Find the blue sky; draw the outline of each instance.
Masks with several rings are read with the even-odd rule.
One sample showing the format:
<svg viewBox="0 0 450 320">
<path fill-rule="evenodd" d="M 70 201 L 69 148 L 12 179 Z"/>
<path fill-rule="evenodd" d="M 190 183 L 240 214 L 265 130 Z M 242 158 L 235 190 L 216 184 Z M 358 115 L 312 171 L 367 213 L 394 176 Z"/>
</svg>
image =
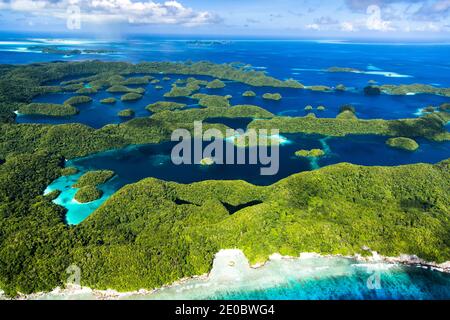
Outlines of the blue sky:
<svg viewBox="0 0 450 320">
<path fill-rule="evenodd" d="M 175 0 L 164 1 L 156 0 L 0 0 L 0 31 L 49 31 L 57 33 L 65 33 L 125 34 L 132 33 L 202 35 L 234 35 L 268 37 L 321 38 L 446 38 L 450 38 L 450 0 L 326 0 L 322 1 L 310 0 Z"/>
</svg>

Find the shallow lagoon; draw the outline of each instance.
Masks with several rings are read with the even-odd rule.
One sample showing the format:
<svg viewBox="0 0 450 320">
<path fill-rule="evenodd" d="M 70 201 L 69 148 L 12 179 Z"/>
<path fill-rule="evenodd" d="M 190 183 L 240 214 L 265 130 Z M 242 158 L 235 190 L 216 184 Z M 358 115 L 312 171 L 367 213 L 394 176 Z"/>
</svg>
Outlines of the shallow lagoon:
<svg viewBox="0 0 450 320">
<path fill-rule="evenodd" d="M 205 180 L 234 180 L 241 179 L 257 185 L 270 185 L 292 174 L 315 169 L 328 165 L 343 162 L 365 165 L 397 165 L 422 162 L 429 163 L 435 163 L 450 157 L 450 142 L 438 143 L 419 138 L 420 147 L 415 153 L 391 148 L 385 144 L 386 137 L 374 136 L 350 136 L 343 138 L 335 138 L 298 134 L 284 135 L 288 141 L 280 146 L 280 157 L 279 170 L 276 175 L 268 176 L 260 176 L 261 165 L 237 165 L 222 165 L 216 164 L 211 166 L 191 165 L 187 164 L 179 165 L 173 164 L 171 160 L 171 151 L 176 142 L 169 142 L 156 145 L 148 145 L 132 146 L 122 149 L 103 152 L 86 157 L 71 160 L 67 161 L 66 166 L 76 166 L 80 171 L 77 175 L 59 178 L 48 187 L 46 192 L 58 189 L 64 192 L 54 201 L 68 209 L 67 220 L 68 224 L 76 224 L 82 221 L 118 189 L 127 184 L 136 182 L 147 177 L 154 177 L 162 180 L 188 183 Z M 76 189 L 70 188 L 84 171 L 106 169 L 112 170 L 117 174 L 114 178 L 100 187 L 104 192 L 103 198 L 87 204 L 80 204 L 73 200 Z M 296 150 L 320 148 L 326 151 L 326 156 L 319 158 L 299 158 L 294 155 Z"/>
</svg>

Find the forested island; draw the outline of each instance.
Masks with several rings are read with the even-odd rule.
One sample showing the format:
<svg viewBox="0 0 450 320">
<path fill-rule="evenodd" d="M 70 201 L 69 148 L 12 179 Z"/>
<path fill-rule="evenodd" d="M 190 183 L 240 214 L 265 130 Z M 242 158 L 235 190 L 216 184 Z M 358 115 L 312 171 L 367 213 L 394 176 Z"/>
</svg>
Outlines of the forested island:
<svg viewBox="0 0 450 320">
<path fill-rule="evenodd" d="M 288 88 L 305 91 L 305 86 L 294 80 L 279 80 L 256 71 L 230 64 L 149 62 L 133 63 L 89 61 L 42 63 L 21 66 L 3 65 L 0 70 L 0 287 L 9 295 L 51 290 L 63 285 L 67 277 L 66 268 L 74 263 L 83 270 L 82 285 L 100 289 L 112 288 L 121 291 L 156 288 L 188 276 L 204 274 L 210 270 L 214 254 L 222 248 L 241 248 L 252 263 L 263 262 L 274 252 L 296 257 L 301 252 L 350 255 L 367 253 L 365 246 L 386 256 L 414 254 L 428 261 L 442 262 L 450 260 L 450 160 L 434 164 L 417 164 L 394 167 L 367 167 L 343 163 L 293 175 L 268 186 L 257 186 L 241 181 L 205 181 L 186 185 L 149 178 L 123 187 L 79 225 L 69 226 L 66 222 L 64 208 L 52 202 L 58 192 L 43 195 L 46 187 L 59 176 L 76 174 L 76 168 L 65 167 L 65 160 L 135 144 L 158 143 L 169 140 L 173 130 L 180 127 L 193 131 L 193 122 L 210 118 L 254 118 L 247 128 L 278 129 L 283 133 L 300 133 L 339 137 L 353 134 L 376 135 L 395 139 L 387 143 L 393 146 L 415 147 L 410 139 L 423 138 L 433 141 L 449 141 L 450 135 L 445 127 L 450 118 L 446 103 L 418 118 L 391 120 L 378 119 L 370 120 L 358 119 L 350 106 L 344 107 L 336 118 L 296 117 L 278 116 L 256 105 L 231 105 L 229 96 L 199 93 L 199 87 L 221 89 L 223 81 L 238 81 L 254 87 Z M 76 105 L 90 102 L 89 96 L 78 95 L 60 105 L 34 104 L 33 97 L 49 93 L 74 92 L 83 88 L 120 94 L 124 97 L 140 100 L 146 89 L 131 87 L 152 83 L 154 74 L 187 75 L 189 79 L 176 83 L 168 92 L 169 97 L 189 97 L 202 107 L 188 110 L 183 102 L 159 101 L 146 106 L 152 114 L 97 129 L 78 123 L 56 125 L 16 123 L 16 111 L 33 114 L 64 116 L 77 113 Z M 102 197 L 101 185 L 115 176 L 113 171 L 94 171 L 83 175 L 73 187 L 78 189 L 76 201 L 89 202 Z M 324 150 L 313 149 L 298 151 L 299 158 L 324 156 Z M 228 129 L 224 124 L 205 123 L 203 129 Z M 194 76 L 210 76 L 219 81 L 197 80 Z M 212 159 L 203 159 L 205 167 L 214 163 Z M 247 91 L 244 95 L 253 98 L 254 92 Z M 328 91 L 327 87 L 316 86 L 317 90 Z M 113 103 L 117 100 L 107 99 L 102 103 Z"/>
</svg>

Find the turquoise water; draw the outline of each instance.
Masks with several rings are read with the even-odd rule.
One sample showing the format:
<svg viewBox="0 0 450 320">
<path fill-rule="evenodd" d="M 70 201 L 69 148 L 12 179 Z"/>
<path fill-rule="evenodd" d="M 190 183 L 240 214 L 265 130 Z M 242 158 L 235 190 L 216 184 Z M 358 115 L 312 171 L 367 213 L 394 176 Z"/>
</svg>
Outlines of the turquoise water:
<svg viewBox="0 0 450 320">
<path fill-rule="evenodd" d="M 235 255 L 222 259 L 216 255 L 212 270 L 207 279 L 193 279 L 181 284 L 160 290 L 149 296 L 132 296 L 127 298 L 136 299 L 193 299 L 272 300 L 375 300 L 450 299 L 450 274 L 440 272 L 416 266 L 408 266 L 374 261 L 370 262 L 361 262 L 350 258 L 334 257 L 311 257 L 291 259 L 281 259 L 271 260 L 262 267 L 255 269 L 250 268 L 245 257 Z M 233 261 L 233 266 L 226 264 L 227 261 Z"/>
<path fill-rule="evenodd" d="M 369 276 L 374 275 L 364 270 L 354 270 L 351 275 L 345 276 L 332 276 L 321 279 L 314 277 L 303 279 L 295 279 L 294 275 L 287 283 L 267 289 L 258 290 L 223 292 L 210 297 L 216 299 L 251 300 L 328 300 L 409 300 L 450 299 L 450 276 L 436 271 L 424 270 L 418 267 L 398 267 L 393 270 L 388 270 L 379 272 L 381 287 L 378 289 L 369 289 L 367 285 L 367 280 Z"/>
</svg>

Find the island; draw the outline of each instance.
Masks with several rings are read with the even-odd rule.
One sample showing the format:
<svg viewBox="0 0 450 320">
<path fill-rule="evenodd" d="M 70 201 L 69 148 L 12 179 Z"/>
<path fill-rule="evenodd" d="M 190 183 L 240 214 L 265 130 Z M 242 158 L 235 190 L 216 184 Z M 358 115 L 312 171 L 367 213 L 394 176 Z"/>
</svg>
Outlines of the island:
<svg viewBox="0 0 450 320">
<path fill-rule="evenodd" d="M 222 81 L 218 79 L 216 79 L 207 83 L 206 88 L 211 89 L 220 89 L 225 87 L 225 83 Z"/>
<path fill-rule="evenodd" d="M 345 67 L 341 67 L 333 66 L 335 67 L 331 67 L 325 70 L 328 72 L 335 73 L 341 72 L 346 73 L 361 73 L 361 70 L 355 68 Z"/>
<path fill-rule="evenodd" d="M 83 87 L 75 91 L 77 94 L 84 95 L 94 94 L 98 92 L 97 88 L 93 87 Z"/>
<path fill-rule="evenodd" d="M 230 104 L 229 99 L 232 97 L 228 96 L 212 95 L 198 93 L 191 96 L 192 99 L 194 99 L 198 100 L 198 104 L 203 107 L 224 107 L 222 108 L 230 107 Z"/>
<path fill-rule="evenodd" d="M 73 175 L 78 173 L 78 169 L 75 167 L 66 167 L 61 169 L 61 176 L 68 176 Z"/>
<path fill-rule="evenodd" d="M 403 84 L 401 85 L 382 85 L 378 87 L 381 91 L 387 94 L 396 95 L 405 95 L 426 94 L 430 94 L 439 95 L 443 96 L 450 97 L 450 88 L 446 88 L 436 87 L 431 85 L 421 84 Z"/>
<path fill-rule="evenodd" d="M 148 110 L 152 112 L 156 112 L 168 110 L 170 111 L 183 109 L 187 106 L 185 105 L 187 104 L 168 101 L 158 101 L 158 102 L 150 104 L 146 106 L 146 110 Z"/>
<path fill-rule="evenodd" d="M 28 115 L 38 115 L 56 117 L 65 117 L 72 116 L 78 114 L 79 110 L 71 105 L 67 104 L 38 103 L 32 103 L 25 105 L 21 105 L 18 110 L 19 114 Z"/>
<path fill-rule="evenodd" d="M 325 155 L 325 152 L 321 149 L 313 149 L 309 150 L 299 150 L 295 152 L 295 155 L 298 157 L 311 157 L 315 158 L 316 157 L 320 157 Z"/>
<path fill-rule="evenodd" d="M 141 99 L 143 96 L 141 94 L 130 92 L 131 93 L 127 93 L 121 96 L 121 101 L 133 101 Z"/>
<path fill-rule="evenodd" d="M 241 95 L 244 97 L 255 97 L 256 95 L 257 94 L 253 91 L 248 90 L 250 91 L 246 91 Z"/>
<path fill-rule="evenodd" d="M 109 170 L 99 170 L 95 171 L 89 171 L 83 174 L 73 186 L 75 188 L 81 188 L 87 186 L 97 186 L 105 183 L 111 179 L 114 175 L 115 174 L 113 171 Z"/>
<path fill-rule="evenodd" d="M 282 99 L 282 98 L 281 94 L 277 93 L 266 93 L 264 94 L 263 94 L 262 98 L 265 99 L 269 100 L 273 100 L 277 101 Z"/>
<path fill-rule="evenodd" d="M 102 54 L 113 53 L 114 51 L 106 49 L 82 49 L 84 50 L 76 49 L 62 49 L 58 47 L 54 46 L 31 46 L 27 48 L 30 50 L 37 50 L 43 53 L 50 54 L 64 55 L 66 56 L 75 55 L 79 55 L 83 53 L 88 54 Z"/>
<path fill-rule="evenodd" d="M 130 93 L 143 94 L 145 91 L 145 89 L 141 88 L 137 88 L 135 89 L 127 87 L 123 85 L 114 85 L 110 87 L 105 91 L 112 93 Z"/>
<path fill-rule="evenodd" d="M 386 144 L 391 147 L 405 150 L 410 151 L 415 151 L 419 148 L 419 144 L 414 140 L 410 138 L 402 137 L 394 137 L 396 138 L 391 138 L 386 141 Z"/>
<path fill-rule="evenodd" d="M 117 101 L 117 99 L 113 97 L 108 97 L 110 98 L 105 98 L 101 100 L 100 99 L 100 103 L 105 104 L 115 104 Z"/>
<path fill-rule="evenodd" d="M 314 91 L 323 92 L 328 92 L 332 91 L 332 88 L 328 86 L 322 85 L 316 85 L 312 86 L 308 86 L 307 89 Z"/>
<path fill-rule="evenodd" d="M 75 200 L 81 203 L 86 203 L 94 201 L 102 197 L 103 193 L 103 191 L 94 186 L 90 185 L 86 185 L 88 186 L 81 187 L 76 193 L 74 197 Z"/>
<path fill-rule="evenodd" d="M 214 159 L 210 158 L 211 157 L 207 157 L 202 159 L 201 158 L 200 165 L 205 166 L 210 166 L 214 164 L 215 163 Z"/>
<path fill-rule="evenodd" d="M 92 98 L 87 96 L 75 96 L 68 99 L 64 102 L 64 104 L 68 104 L 74 106 L 74 105 L 83 104 L 87 103 L 92 102 Z"/>
<path fill-rule="evenodd" d="M 192 89 L 188 87 L 181 87 L 176 85 L 172 87 L 170 91 L 164 94 L 164 97 L 172 98 L 183 97 L 187 97 L 191 95 L 195 90 Z"/>
<path fill-rule="evenodd" d="M 118 112 L 118 114 L 119 117 L 126 117 L 126 118 L 130 117 L 134 117 L 135 113 L 136 112 L 132 109 L 125 109 Z"/>
<path fill-rule="evenodd" d="M 52 201 L 59 197 L 60 193 L 61 195 L 61 190 L 54 190 L 50 192 L 46 194 L 45 193 L 45 198 L 46 198 Z"/>
</svg>

